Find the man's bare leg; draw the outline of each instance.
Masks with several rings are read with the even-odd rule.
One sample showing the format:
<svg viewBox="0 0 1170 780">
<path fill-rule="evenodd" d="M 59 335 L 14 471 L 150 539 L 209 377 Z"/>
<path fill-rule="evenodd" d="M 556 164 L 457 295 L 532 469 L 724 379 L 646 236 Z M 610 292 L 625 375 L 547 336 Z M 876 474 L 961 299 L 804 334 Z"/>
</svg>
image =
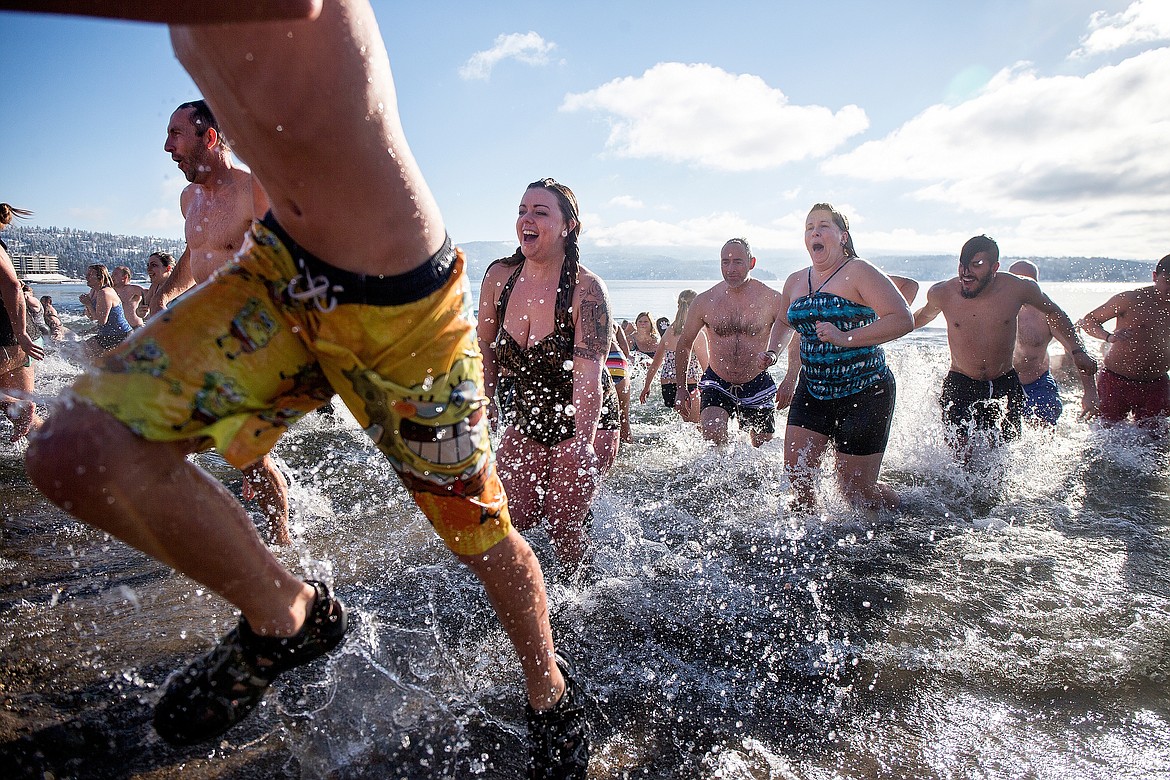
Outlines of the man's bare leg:
<svg viewBox="0 0 1170 780">
<path fill-rule="evenodd" d="M 267 522 L 267 533 L 269 541 L 285 547 L 291 543 L 288 524 L 289 518 L 288 487 L 287 482 L 270 455 L 265 455 L 263 459 L 243 469 L 244 480 L 243 493 L 245 500 L 253 500 L 259 503 Z"/>
<path fill-rule="evenodd" d="M 565 691 L 565 681 L 554 660 L 554 646 L 549 621 L 544 580 L 539 564 L 529 545 L 514 528 L 506 537 L 481 556 L 458 556 L 479 578 L 492 605 L 519 658 L 525 675 L 528 700 L 534 710 L 544 711 L 553 707 Z"/>
<path fill-rule="evenodd" d="M 730 418 L 727 411 L 717 406 L 709 406 L 700 412 L 700 426 L 703 437 L 721 447 L 727 444 L 729 439 L 728 428 Z"/>
<path fill-rule="evenodd" d="M 185 457 L 191 445 L 144 441 L 107 413 L 83 402 L 62 406 L 33 439 L 26 455 L 28 473 L 38 488 L 57 505 L 86 522 L 104 530 L 205 585 L 241 609 L 256 634 L 292 637 L 299 630 L 315 597 L 315 590 L 288 571 L 268 550 L 241 504 L 215 479 Z"/>
</svg>

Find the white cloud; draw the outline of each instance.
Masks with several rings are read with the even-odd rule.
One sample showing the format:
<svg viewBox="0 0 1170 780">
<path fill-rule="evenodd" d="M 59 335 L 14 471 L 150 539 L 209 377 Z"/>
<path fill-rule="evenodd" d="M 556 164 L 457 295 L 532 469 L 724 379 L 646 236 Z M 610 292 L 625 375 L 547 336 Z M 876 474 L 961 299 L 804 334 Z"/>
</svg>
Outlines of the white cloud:
<svg viewBox="0 0 1170 780">
<path fill-rule="evenodd" d="M 556 47 L 555 43 L 545 41 L 539 34 L 531 31 L 527 33 L 500 34 L 496 39 L 494 45 L 491 49 L 474 53 L 459 70 L 460 77 L 466 80 L 486 80 L 490 78 L 491 72 L 495 65 L 506 59 L 512 59 L 528 65 L 543 65 L 548 63 L 548 54 Z"/>
<path fill-rule="evenodd" d="M 620 195 L 612 198 L 608 201 L 608 205 L 620 208 L 637 209 L 645 208 L 643 201 L 628 195 Z"/>
<path fill-rule="evenodd" d="M 161 206 L 150 211 L 133 220 L 131 224 L 136 234 L 163 237 L 174 237 L 181 238 L 184 234 L 184 221 L 177 205 L 166 207 Z"/>
<path fill-rule="evenodd" d="M 1149 214 L 1170 212 L 1170 157 L 1165 150 L 1170 127 L 1170 48 L 1151 50 L 1081 77 L 1040 77 L 1027 64 L 999 71 L 976 97 L 954 106 L 934 105 L 882 139 L 863 144 L 822 164 L 825 173 L 878 181 L 912 180 L 925 183 L 912 196 L 950 204 L 963 211 L 1034 226 L 1049 240 L 1067 244 L 1080 239 L 1055 233 L 1054 226 L 1075 229 L 1080 237 L 1096 244 L 1094 233 L 1150 227 Z"/>
<path fill-rule="evenodd" d="M 780 231 L 773 227 L 755 224 L 738 214 L 731 212 L 717 212 L 708 215 L 672 222 L 657 220 L 626 220 L 611 226 L 601 225 L 585 229 L 586 238 L 600 246 L 659 246 L 668 247 L 721 246 L 731 236 L 747 236 L 753 247 L 791 247 L 794 241 L 791 230 Z"/>
<path fill-rule="evenodd" d="M 661 159 L 725 171 L 763 170 L 798 160 L 823 156 L 869 126 L 869 119 L 861 108 L 850 104 L 835 112 L 823 106 L 798 106 L 790 104 L 786 95 L 757 76 L 732 74 L 709 64 L 659 63 L 638 77 L 619 78 L 586 93 L 568 94 L 562 104 L 562 111 L 596 111 L 610 116 L 611 130 L 605 148 L 618 157 Z"/>
<path fill-rule="evenodd" d="M 1071 56 L 1075 58 L 1113 51 L 1129 45 L 1170 40 L 1170 4 L 1164 0 L 1137 0 L 1120 14 L 1110 15 L 1100 11 L 1093 14 L 1089 23 L 1090 32 L 1082 38 L 1080 47 Z"/>
</svg>

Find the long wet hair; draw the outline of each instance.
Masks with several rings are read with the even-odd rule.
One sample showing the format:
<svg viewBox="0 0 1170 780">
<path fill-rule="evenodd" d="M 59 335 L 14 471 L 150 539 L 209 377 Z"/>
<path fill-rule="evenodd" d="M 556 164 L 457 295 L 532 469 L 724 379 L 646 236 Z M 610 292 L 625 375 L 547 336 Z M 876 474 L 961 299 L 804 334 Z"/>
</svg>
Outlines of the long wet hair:
<svg viewBox="0 0 1170 780">
<path fill-rule="evenodd" d="M 544 178 L 531 183 L 526 187 L 526 191 L 535 188 L 543 189 L 555 194 L 563 219 L 567 226 L 571 223 L 576 223 L 564 240 L 566 261 L 571 263 L 575 268 L 579 263 L 580 255 L 579 240 L 581 225 L 578 203 L 575 195 L 570 188 L 552 178 Z M 519 245 L 513 255 L 494 261 L 509 266 L 520 265 L 525 259 Z"/>
<path fill-rule="evenodd" d="M 0 203 L 0 227 L 7 227 L 15 218 L 26 219 L 34 215 L 31 211 L 14 207 L 7 203 Z"/>
<path fill-rule="evenodd" d="M 689 307 L 697 295 L 697 291 L 690 289 L 681 291 L 678 297 L 678 308 L 673 322 L 672 327 L 676 335 L 681 334 L 684 327 L 688 315 Z"/>
<path fill-rule="evenodd" d="M 103 264 L 90 264 L 87 269 L 94 270 L 99 270 L 101 275 L 101 281 L 100 288 L 110 287 L 114 286 L 111 274 L 108 268 Z"/>
<path fill-rule="evenodd" d="M 817 203 L 810 208 L 809 213 L 814 211 L 823 210 L 829 212 L 838 228 L 846 233 L 846 239 L 843 245 L 844 252 L 847 258 L 855 258 L 859 256 L 854 247 L 853 240 L 847 217 L 834 206 L 828 203 Z"/>
</svg>

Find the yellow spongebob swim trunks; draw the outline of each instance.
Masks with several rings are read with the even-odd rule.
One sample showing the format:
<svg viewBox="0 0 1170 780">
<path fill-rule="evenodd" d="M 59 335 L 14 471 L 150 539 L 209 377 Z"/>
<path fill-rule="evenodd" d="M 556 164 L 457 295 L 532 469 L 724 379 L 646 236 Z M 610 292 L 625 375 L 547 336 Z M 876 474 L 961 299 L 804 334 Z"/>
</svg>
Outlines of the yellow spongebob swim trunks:
<svg viewBox="0 0 1170 780">
<path fill-rule="evenodd" d="M 481 360 L 473 325 L 464 314 L 469 296 L 462 253 L 447 240 L 440 252 L 414 271 L 392 277 L 368 277 L 329 266 L 294 243 L 270 215 L 253 225 L 235 261 L 135 332 L 99 364 L 99 370 L 77 379 L 75 393 L 96 404 L 148 440 L 211 439 L 227 461 L 240 468 L 263 457 L 291 424 L 338 393 L 394 468 L 442 539 L 456 554 L 480 555 L 505 537 L 511 526 L 489 439 Z"/>
</svg>

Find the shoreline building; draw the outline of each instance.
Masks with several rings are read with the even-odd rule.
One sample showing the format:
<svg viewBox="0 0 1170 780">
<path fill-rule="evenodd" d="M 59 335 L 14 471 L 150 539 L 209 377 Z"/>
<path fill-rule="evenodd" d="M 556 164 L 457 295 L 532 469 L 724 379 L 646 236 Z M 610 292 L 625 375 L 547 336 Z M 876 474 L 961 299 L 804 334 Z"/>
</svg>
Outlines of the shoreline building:
<svg viewBox="0 0 1170 780">
<path fill-rule="evenodd" d="M 59 282 L 70 281 L 70 278 L 60 273 L 58 255 L 34 254 L 10 254 L 18 278 L 27 282 Z"/>
</svg>

